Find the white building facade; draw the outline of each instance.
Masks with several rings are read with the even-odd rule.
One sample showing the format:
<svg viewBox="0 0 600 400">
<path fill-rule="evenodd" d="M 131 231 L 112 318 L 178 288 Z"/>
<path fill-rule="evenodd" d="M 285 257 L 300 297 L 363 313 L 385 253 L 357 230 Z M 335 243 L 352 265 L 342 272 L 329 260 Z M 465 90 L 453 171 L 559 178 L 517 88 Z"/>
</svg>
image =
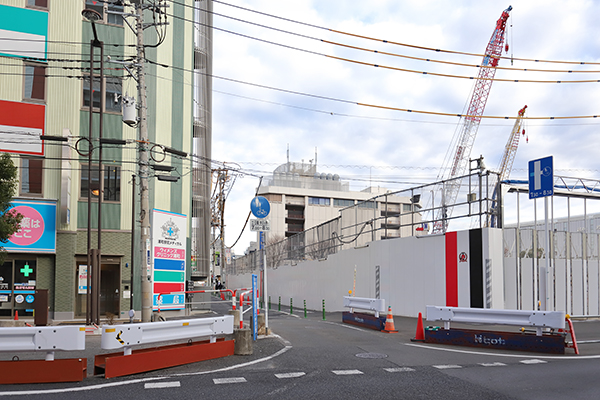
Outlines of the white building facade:
<svg viewBox="0 0 600 400">
<path fill-rule="evenodd" d="M 355 217 L 358 222 L 367 219 L 376 220 L 379 228 L 375 233 L 377 237 L 373 240 L 411 236 L 419 234 L 416 224 L 420 223 L 420 199 L 407 196 L 384 195 L 390 191 L 383 188 L 370 187 L 362 191 L 349 191 L 349 183 L 341 181 L 338 174 L 318 173 L 316 165 L 301 163 L 286 163 L 277 168 L 265 186 L 261 186 L 257 193 L 270 201 L 271 210 L 268 218 L 271 231 L 266 233 L 265 239 L 266 243 L 278 241 L 309 229 L 336 218 L 348 208 L 348 212 L 362 214 Z M 374 196 L 379 196 L 376 200 L 372 200 Z"/>
</svg>

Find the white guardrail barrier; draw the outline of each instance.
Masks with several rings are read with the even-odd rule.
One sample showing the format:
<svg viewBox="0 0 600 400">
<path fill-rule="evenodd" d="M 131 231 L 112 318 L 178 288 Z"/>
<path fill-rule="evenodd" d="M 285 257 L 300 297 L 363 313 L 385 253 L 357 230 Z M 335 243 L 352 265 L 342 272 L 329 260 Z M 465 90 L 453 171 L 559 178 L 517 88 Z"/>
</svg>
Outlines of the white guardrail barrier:
<svg viewBox="0 0 600 400">
<path fill-rule="evenodd" d="M 348 296 L 344 296 L 344 306 L 347 307 L 365 310 L 374 311 L 375 313 L 375 317 L 379 318 L 379 312 L 386 312 L 385 303 L 385 299 L 377 299 L 356 297 Z"/>
<path fill-rule="evenodd" d="M 46 351 L 46 360 L 50 361 L 54 360 L 54 351 L 66 351 L 85 350 L 85 326 L 58 326 L 56 327 L 4 327 L 0 328 L 0 351 Z"/>
<path fill-rule="evenodd" d="M 489 309 L 450 307 L 427 306 L 427 321 L 440 321 L 444 322 L 444 329 L 450 329 L 450 323 L 455 322 L 481 324 L 493 324 L 535 327 L 538 335 L 541 335 L 543 328 L 565 329 L 565 311 L 516 310 Z"/>
<path fill-rule="evenodd" d="M 102 349 L 124 349 L 124 355 L 130 355 L 132 352 L 131 346 L 155 343 L 174 340 L 188 339 L 200 337 L 210 337 L 210 342 L 215 343 L 217 335 L 232 334 L 234 317 L 230 315 L 210 318 L 203 318 L 158 322 L 115 325 L 103 325 L 102 330 L 101 345 Z"/>
</svg>

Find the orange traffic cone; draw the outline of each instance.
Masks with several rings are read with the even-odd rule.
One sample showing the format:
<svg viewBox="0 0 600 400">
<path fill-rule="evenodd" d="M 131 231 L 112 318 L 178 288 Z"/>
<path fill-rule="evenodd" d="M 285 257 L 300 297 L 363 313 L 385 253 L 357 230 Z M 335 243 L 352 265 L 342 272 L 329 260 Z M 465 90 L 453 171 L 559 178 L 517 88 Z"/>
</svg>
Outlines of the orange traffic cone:
<svg viewBox="0 0 600 400">
<path fill-rule="evenodd" d="M 15 312 L 14 320 L 19 320 L 18 316 L 18 312 L 16 309 Z"/>
<path fill-rule="evenodd" d="M 415 338 L 412 338 L 411 341 L 419 341 L 423 342 L 425 341 L 424 330 L 422 319 L 422 314 L 423 313 L 419 312 L 417 326 Z"/>
<path fill-rule="evenodd" d="M 392 333 L 397 332 L 399 331 L 395 330 L 394 322 L 391 307 L 390 305 L 388 308 L 388 313 L 386 319 L 385 326 L 383 332 L 388 333 Z"/>
</svg>

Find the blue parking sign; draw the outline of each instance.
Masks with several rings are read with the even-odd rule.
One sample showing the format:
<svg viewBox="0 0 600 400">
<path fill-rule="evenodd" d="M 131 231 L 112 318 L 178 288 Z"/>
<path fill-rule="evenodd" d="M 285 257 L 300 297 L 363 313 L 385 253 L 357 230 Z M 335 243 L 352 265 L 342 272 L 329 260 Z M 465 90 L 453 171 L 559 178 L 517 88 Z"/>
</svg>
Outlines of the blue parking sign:
<svg viewBox="0 0 600 400">
<path fill-rule="evenodd" d="M 554 180 L 553 171 L 553 156 L 547 157 L 535 160 L 529 161 L 529 198 L 532 199 L 549 196 L 553 195 Z"/>
</svg>

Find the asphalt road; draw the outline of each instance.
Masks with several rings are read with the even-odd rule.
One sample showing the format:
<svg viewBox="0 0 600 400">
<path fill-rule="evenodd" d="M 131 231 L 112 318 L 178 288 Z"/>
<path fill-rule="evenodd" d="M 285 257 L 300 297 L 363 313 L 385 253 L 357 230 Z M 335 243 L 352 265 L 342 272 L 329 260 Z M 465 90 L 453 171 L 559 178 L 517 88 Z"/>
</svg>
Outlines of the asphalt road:
<svg viewBox="0 0 600 400">
<path fill-rule="evenodd" d="M 320 313 L 310 313 L 308 317 L 270 312 L 269 324 L 274 334 L 256 341 L 252 356 L 235 356 L 122 378 L 105 379 L 101 376 L 90 377 L 78 384 L 3 385 L 0 389 L 0 397 L 34 397 L 48 399 L 122 398 L 133 399 L 199 398 L 224 399 L 472 399 L 532 399 L 595 398 L 600 388 L 600 344 L 593 342 L 600 338 L 600 322 L 578 322 L 575 327 L 581 353 L 577 357 L 570 348 L 565 355 L 549 356 L 536 353 L 505 352 L 452 346 L 427 345 L 411 342 L 416 329 L 416 319 L 394 317 L 398 333 L 386 334 L 341 323 L 341 313 L 328 314 L 325 322 Z M 99 336 L 86 338 L 86 346 L 99 348 Z"/>
</svg>

